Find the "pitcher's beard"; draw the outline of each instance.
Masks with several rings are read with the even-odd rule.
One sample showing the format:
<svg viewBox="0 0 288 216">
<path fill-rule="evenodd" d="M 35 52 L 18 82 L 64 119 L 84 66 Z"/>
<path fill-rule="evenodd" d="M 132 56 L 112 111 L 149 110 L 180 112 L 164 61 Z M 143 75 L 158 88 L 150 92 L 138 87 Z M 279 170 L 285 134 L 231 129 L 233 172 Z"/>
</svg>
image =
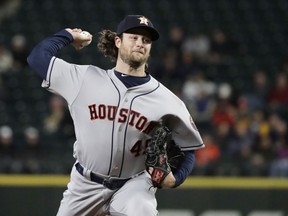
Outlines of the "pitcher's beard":
<svg viewBox="0 0 288 216">
<path fill-rule="evenodd" d="M 148 61 L 149 56 L 144 58 L 136 58 L 133 56 L 132 55 L 128 57 L 128 55 L 126 55 L 120 52 L 120 57 L 122 60 L 124 62 L 130 66 L 131 68 L 136 69 L 143 65 L 144 64 Z"/>
<path fill-rule="evenodd" d="M 136 69 L 138 68 L 143 64 L 145 63 L 141 61 L 136 61 L 130 60 L 128 63 L 128 64 L 131 68 Z"/>
</svg>

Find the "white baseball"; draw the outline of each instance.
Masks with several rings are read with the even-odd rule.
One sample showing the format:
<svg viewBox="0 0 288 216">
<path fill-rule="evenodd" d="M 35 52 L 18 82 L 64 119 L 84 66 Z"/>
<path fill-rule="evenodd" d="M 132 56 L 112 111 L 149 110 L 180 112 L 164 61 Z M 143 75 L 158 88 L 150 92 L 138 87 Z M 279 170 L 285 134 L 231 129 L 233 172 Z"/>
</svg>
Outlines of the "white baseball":
<svg viewBox="0 0 288 216">
<path fill-rule="evenodd" d="M 91 34 L 87 31 L 83 31 L 79 33 L 83 36 L 83 39 L 87 39 L 87 36 L 88 38 Z M 83 46 L 87 46 L 92 42 L 92 38 L 91 37 L 88 41 L 84 41 L 82 44 Z"/>
</svg>

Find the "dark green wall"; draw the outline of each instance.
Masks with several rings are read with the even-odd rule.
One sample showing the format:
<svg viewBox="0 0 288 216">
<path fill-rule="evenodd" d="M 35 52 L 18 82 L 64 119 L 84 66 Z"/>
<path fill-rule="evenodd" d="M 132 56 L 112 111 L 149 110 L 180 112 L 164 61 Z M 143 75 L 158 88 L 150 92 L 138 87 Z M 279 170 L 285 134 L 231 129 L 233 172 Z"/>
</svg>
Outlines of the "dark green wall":
<svg viewBox="0 0 288 216">
<path fill-rule="evenodd" d="M 60 201 L 62 197 L 62 193 L 65 188 L 57 187 L 25 187 L 0 187 L 0 208 L 1 210 L 0 215 L 7 216 L 49 216 L 56 215 L 57 209 Z"/>
<path fill-rule="evenodd" d="M 248 214 L 249 212 L 257 210 L 274 210 L 286 212 L 285 216 L 288 214 L 288 190 L 278 189 L 269 190 L 265 189 L 196 189 L 184 189 L 182 190 L 164 190 L 160 191 L 157 195 L 159 202 L 159 209 L 169 209 L 171 205 L 176 209 L 191 209 L 197 216 L 201 213 L 208 210 L 236 210 L 241 212 L 243 216 Z"/>
<path fill-rule="evenodd" d="M 254 210 L 277 210 L 282 211 L 286 216 L 288 213 L 288 190 L 286 189 L 235 189 L 198 189 L 179 189 L 159 190 L 157 194 L 159 209 L 189 209 L 194 212 L 197 216 L 202 212 L 210 209 L 229 210 L 236 210 L 241 212 L 243 216 Z M 0 215 L 7 216 L 47 216 L 56 215 L 59 203 L 62 197 L 62 192 L 66 189 L 63 187 L 10 187 L 0 187 Z"/>
</svg>

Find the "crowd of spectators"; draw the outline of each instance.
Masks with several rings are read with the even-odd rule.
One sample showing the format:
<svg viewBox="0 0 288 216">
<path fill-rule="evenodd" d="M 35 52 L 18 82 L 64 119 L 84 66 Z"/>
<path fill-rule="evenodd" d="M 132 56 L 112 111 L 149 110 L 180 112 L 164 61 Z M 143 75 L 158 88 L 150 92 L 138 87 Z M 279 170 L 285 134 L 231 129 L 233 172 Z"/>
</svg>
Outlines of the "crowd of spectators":
<svg viewBox="0 0 288 216">
<path fill-rule="evenodd" d="M 235 38 L 220 29 L 216 29 L 209 34 L 198 32 L 186 34 L 180 26 L 175 25 L 170 27 L 169 37 L 163 46 L 159 48 L 152 58 L 158 59 L 160 62 L 153 62 L 150 66 L 150 73 L 168 87 L 184 101 L 189 109 L 206 145 L 204 149 L 196 151 L 197 161 L 192 175 L 215 176 L 288 176 L 288 136 L 287 129 L 288 111 L 286 107 L 288 103 L 288 63 L 283 60 L 283 65 L 279 65 L 279 69 L 272 77 L 270 72 L 263 68 L 256 69 L 251 76 L 251 80 L 242 80 L 245 84 L 243 89 L 235 88 L 232 82 L 219 78 L 217 73 L 213 75 L 207 73 L 206 70 L 209 65 L 221 66 L 236 63 L 238 57 L 245 54 L 247 47 Z M 69 173 L 72 162 L 72 149 L 75 139 L 72 122 L 65 101 L 58 96 L 50 94 L 43 99 L 48 108 L 38 125 L 26 125 L 21 127 L 13 125 L 0 125 L 0 173 Z M 19 34 L 12 37 L 8 47 L 0 38 L 0 109 L 6 101 L 5 93 L 7 89 L 3 80 L 3 74 L 19 72 L 29 70 L 26 62 L 26 58 L 29 52 L 24 35 Z"/>
<path fill-rule="evenodd" d="M 235 90 L 233 79 L 229 81 L 219 79 L 217 73 L 213 76 L 209 76 L 205 70 L 208 65 L 220 66 L 237 62 L 237 58 L 247 52 L 247 47 L 225 32 L 219 29 L 212 31 L 211 35 L 197 33 L 186 36 L 179 26 L 171 27 L 170 38 L 165 49 L 161 50 L 163 62 L 155 68 L 154 74 L 182 98 L 190 111 L 206 145 L 204 149 L 196 151 L 197 161 L 193 174 L 197 175 L 226 176 L 288 176 L 288 130 L 287 126 L 288 114 L 287 106 L 288 102 L 288 85 L 286 64 L 279 65 L 279 70 L 271 75 L 266 69 L 260 68 L 254 71 L 250 80 L 242 80 L 244 88 Z"/>
</svg>

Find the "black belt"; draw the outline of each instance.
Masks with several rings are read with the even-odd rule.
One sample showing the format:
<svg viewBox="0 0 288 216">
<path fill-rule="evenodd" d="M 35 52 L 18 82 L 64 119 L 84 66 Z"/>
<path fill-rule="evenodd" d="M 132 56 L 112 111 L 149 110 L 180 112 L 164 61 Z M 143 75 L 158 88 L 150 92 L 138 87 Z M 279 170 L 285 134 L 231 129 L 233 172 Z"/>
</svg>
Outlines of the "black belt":
<svg viewBox="0 0 288 216">
<path fill-rule="evenodd" d="M 100 176 L 92 172 L 90 172 L 90 177 L 91 181 L 101 184 L 110 189 L 113 190 L 121 188 L 127 181 L 131 179 L 132 178 L 122 179 L 107 179 Z M 76 163 L 75 166 L 77 171 L 83 176 L 84 176 L 83 171 L 84 171 L 84 167 L 79 163 Z"/>
</svg>

